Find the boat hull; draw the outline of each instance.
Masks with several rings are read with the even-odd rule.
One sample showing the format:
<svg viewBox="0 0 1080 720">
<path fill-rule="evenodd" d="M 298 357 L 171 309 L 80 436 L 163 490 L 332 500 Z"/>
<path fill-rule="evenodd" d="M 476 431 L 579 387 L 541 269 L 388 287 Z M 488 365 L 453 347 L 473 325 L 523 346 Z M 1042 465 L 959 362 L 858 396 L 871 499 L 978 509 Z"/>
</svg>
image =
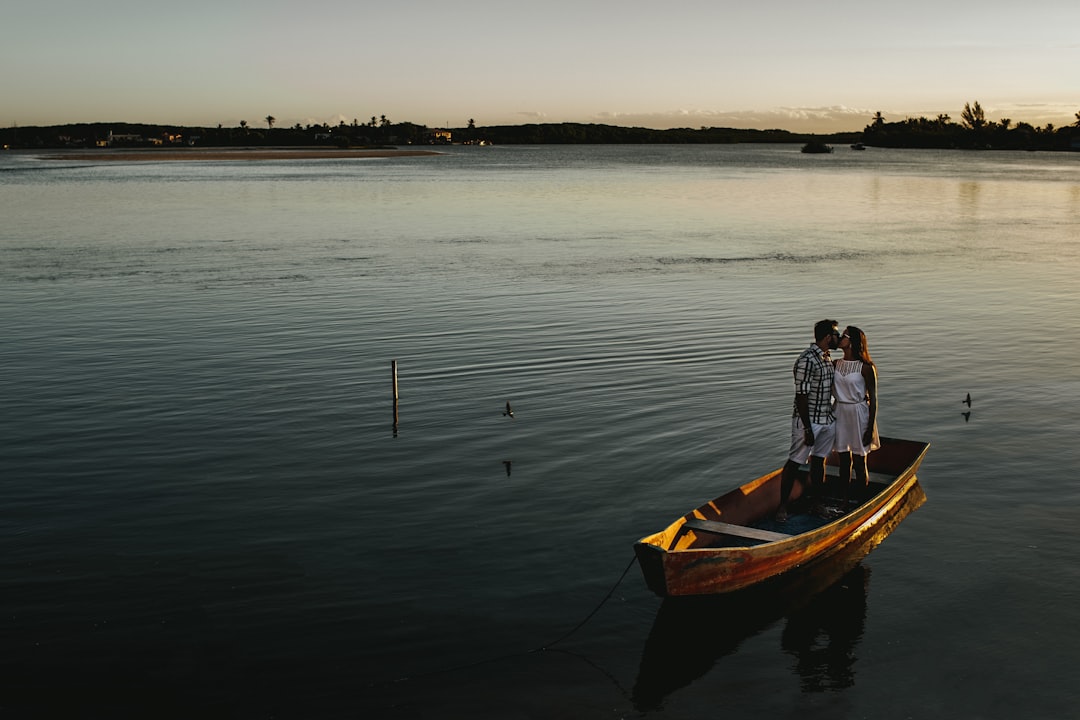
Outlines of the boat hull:
<svg viewBox="0 0 1080 720">
<path fill-rule="evenodd" d="M 851 511 L 815 529 L 768 542 L 735 541 L 723 547 L 710 547 L 708 535 L 690 527 L 695 520 L 733 522 L 743 526 L 771 515 L 779 504 L 779 469 L 696 509 L 660 532 L 642 539 L 635 544 L 635 552 L 648 587 L 661 596 L 703 595 L 734 592 L 796 573 L 818 572 L 822 565 L 841 557 L 849 564 L 856 563 L 883 541 L 905 517 L 925 502 L 926 497 L 918 481 L 916 471 L 928 447 L 926 443 L 883 439 L 880 457 L 871 467 L 888 479 L 881 489 Z"/>
</svg>

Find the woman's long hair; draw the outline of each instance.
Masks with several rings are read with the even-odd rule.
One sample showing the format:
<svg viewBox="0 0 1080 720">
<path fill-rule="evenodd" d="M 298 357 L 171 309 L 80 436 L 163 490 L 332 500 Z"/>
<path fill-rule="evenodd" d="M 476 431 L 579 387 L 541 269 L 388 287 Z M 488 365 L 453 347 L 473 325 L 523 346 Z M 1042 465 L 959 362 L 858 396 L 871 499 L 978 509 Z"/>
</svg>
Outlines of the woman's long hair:
<svg viewBox="0 0 1080 720">
<path fill-rule="evenodd" d="M 868 351 L 866 337 L 865 333 L 857 327 L 848 325 L 846 330 L 852 349 L 852 353 L 860 360 L 866 364 L 873 365 L 873 362 Z"/>
</svg>

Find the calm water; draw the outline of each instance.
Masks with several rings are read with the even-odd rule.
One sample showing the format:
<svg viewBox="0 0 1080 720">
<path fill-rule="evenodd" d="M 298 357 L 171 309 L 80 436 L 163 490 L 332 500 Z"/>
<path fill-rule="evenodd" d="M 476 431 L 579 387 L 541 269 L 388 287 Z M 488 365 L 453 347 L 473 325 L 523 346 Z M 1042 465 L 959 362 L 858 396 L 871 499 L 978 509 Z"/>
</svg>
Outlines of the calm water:
<svg viewBox="0 0 1080 720">
<path fill-rule="evenodd" d="M 1080 268 L 1080 155 L 870 151 L 805 157 L 796 146 L 720 147 L 449 148 L 441 157 L 339 161 L 102 164 L 0 154 L 0 439 L 0 631 L 4 717 L 173 716 L 427 718 L 799 717 L 803 718 L 1064 717 L 1074 713 L 1079 579 L 1080 327 L 1075 279 Z M 632 543 L 722 490 L 783 463 L 791 398 L 790 367 L 822 316 L 863 327 L 881 375 L 881 433 L 933 443 L 920 475 L 929 500 L 845 581 L 795 610 L 717 606 L 673 609 L 648 592 L 632 560 Z M 394 429 L 390 360 L 398 361 L 400 402 Z"/>
</svg>

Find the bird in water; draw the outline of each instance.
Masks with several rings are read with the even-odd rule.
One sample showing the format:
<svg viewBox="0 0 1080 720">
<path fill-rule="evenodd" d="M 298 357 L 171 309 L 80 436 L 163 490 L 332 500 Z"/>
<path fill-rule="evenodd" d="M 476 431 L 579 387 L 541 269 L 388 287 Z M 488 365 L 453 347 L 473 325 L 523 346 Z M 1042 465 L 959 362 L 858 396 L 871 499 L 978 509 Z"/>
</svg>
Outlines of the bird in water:
<svg viewBox="0 0 1080 720">
<path fill-rule="evenodd" d="M 961 401 L 969 407 L 971 407 L 972 403 L 970 393 L 967 393 L 965 399 Z"/>
<path fill-rule="evenodd" d="M 503 416 L 509 416 L 510 418 L 514 418 L 514 414 L 513 410 L 509 401 L 507 401 L 506 404 L 505 411 L 503 412 Z"/>
</svg>

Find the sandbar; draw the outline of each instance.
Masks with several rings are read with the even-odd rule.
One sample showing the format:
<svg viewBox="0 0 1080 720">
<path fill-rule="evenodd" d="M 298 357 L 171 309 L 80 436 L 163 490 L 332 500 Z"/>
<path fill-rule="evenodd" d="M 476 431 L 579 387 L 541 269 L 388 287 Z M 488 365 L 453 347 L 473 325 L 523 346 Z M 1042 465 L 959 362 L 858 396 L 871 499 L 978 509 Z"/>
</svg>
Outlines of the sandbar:
<svg viewBox="0 0 1080 720">
<path fill-rule="evenodd" d="M 366 149 L 263 149 L 243 148 L 239 149 L 211 149 L 122 151 L 100 150 L 66 154 L 48 155 L 48 159 L 84 161 L 90 160 L 113 161 L 244 161 L 273 160 L 346 159 L 380 158 L 439 155 L 435 150 Z"/>
</svg>

